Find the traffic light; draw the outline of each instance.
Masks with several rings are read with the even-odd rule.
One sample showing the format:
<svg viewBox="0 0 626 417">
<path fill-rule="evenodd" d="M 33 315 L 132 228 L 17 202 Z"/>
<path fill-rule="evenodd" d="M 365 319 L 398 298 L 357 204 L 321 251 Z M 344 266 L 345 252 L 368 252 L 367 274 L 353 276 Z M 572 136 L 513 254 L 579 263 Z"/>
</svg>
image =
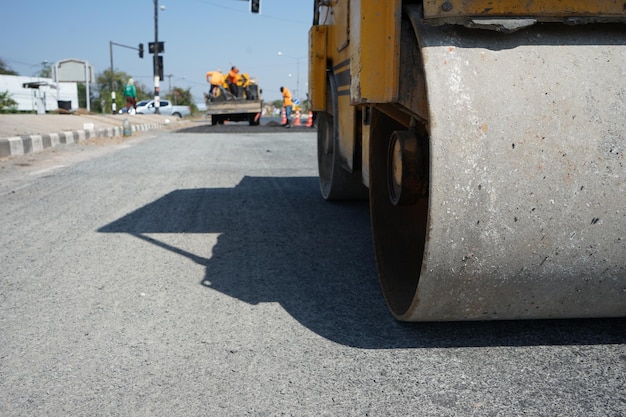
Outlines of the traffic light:
<svg viewBox="0 0 626 417">
<path fill-rule="evenodd" d="M 250 12 L 253 13 L 260 13 L 260 0 L 250 0 Z"/>
<path fill-rule="evenodd" d="M 155 69 L 154 66 L 154 61 L 153 64 L 153 73 L 156 77 L 158 75 L 160 81 L 164 81 L 164 70 L 163 57 L 162 55 L 158 55 L 156 64 L 158 65 L 158 72 L 156 67 Z"/>
<path fill-rule="evenodd" d="M 158 43 L 158 47 L 156 53 L 163 53 L 164 51 L 164 42 L 160 41 Z M 148 47 L 149 53 L 154 54 L 155 52 L 155 46 L 154 48 L 155 43 L 153 42 L 149 42 L 149 49 Z"/>
<path fill-rule="evenodd" d="M 143 43 L 140 43 L 138 49 L 138 53 L 140 58 L 143 58 L 144 52 L 144 47 Z"/>
</svg>

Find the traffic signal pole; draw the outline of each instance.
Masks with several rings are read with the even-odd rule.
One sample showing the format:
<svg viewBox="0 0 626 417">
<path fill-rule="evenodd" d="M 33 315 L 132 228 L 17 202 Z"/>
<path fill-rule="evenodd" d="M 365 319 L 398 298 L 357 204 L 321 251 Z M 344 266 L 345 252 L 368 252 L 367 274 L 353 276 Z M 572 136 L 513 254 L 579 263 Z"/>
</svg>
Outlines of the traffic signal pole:
<svg viewBox="0 0 626 417">
<path fill-rule="evenodd" d="M 154 0 L 154 18 L 155 32 L 154 47 L 153 62 L 154 74 L 154 96 L 155 114 L 160 114 L 159 79 L 160 81 L 159 62 L 158 58 L 159 54 L 158 31 L 158 0 Z"/>
<path fill-rule="evenodd" d="M 138 51 L 139 58 L 143 58 L 144 49 L 144 45 L 141 43 L 136 47 L 121 44 L 110 41 L 110 86 L 111 92 L 112 110 L 112 114 L 116 114 L 116 101 L 115 103 L 116 96 L 114 88 L 114 76 L 113 53 L 113 45 L 135 50 Z"/>
</svg>

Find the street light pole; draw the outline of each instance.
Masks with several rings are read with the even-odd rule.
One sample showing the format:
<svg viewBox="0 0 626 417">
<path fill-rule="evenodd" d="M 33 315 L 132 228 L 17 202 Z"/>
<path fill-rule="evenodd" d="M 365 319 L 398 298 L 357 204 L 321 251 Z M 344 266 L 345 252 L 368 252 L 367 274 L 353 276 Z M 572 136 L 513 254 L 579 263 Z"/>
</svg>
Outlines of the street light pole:
<svg viewBox="0 0 626 417">
<path fill-rule="evenodd" d="M 160 114 L 159 82 L 159 62 L 158 58 L 159 54 L 158 41 L 158 0 L 154 0 L 154 16 L 155 34 L 153 55 L 154 81 L 154 96 L 155 114 Z"/>
<path fill-rule="evenodd" d="M 299 85 L 300 87 L 300 78 L 299 63 L 301 58 L 296 58 L 297 66 L 297 79 L 296 94 L 296 98 L 298 98 L 298 95 L 300 90 Z"/>
<path fill-rule="evenodd" d="M 114 69 L 113 60 L 113 43 L 114 42 L 110 41 L 110 75 L 111 81 L 110 79 L 111 93 L 111 100 L 112 114 L 116 114 L 116 94 L 114 88 L 114 77 L 113 73 Z"/>
<path fill-rule="evenodd" d="M 307 57 L 305 56 L 299 57 L 295 57 L 286 55 L 279 51 L 278 54 L 279 56 L 283 56 L 287 58 L 295 59 L 297 64 L 296 84 L 296 89 L 294 92 L 294 97 L 297 98 L 300 90 L 299 85 L 300 87 L 300 76 L 299 63 L 301 59 Z"/>
</svg>

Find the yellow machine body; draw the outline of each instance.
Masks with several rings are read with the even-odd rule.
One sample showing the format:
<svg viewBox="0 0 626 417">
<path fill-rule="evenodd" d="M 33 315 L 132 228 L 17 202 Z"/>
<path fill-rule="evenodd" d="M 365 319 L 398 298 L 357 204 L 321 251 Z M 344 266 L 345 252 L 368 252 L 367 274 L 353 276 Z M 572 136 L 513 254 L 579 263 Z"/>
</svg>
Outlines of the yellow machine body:
<svg viewBox="0 0 626 417">
<path fill-rule="evenodd" d="M 449 19 L 453 17 L 482 17 L 489 16 L 534 17 L 544 19 L 554 17 L 579 17 L 584 16 L 598 18 L 604 18 L 613 16 L 623 18 L 624 14 L 624 2 L 615 0 L 597 0 L 593 1 L 581 0 L 548 1 L 526 0 L 502 0 L 498 1 L 488 0 L 425 0 L 423 3 L 425 19 L 438 18 Z"/>
<path fill-rule="evenodd" d="M 623 2 L 570 0 L 548 1 L 425 0 L 421 1 L 316 0 L 314 23 L 310 31 L 309 90 L 313 110 L 318 114 L 318 156 L 321 194 L 328 200 L 369 198 L 376 259 L 382 291 L 393 315 L 400 320 L 424 321 L 626 316 L 626 52 L 626 10 Z"/>
</svg>

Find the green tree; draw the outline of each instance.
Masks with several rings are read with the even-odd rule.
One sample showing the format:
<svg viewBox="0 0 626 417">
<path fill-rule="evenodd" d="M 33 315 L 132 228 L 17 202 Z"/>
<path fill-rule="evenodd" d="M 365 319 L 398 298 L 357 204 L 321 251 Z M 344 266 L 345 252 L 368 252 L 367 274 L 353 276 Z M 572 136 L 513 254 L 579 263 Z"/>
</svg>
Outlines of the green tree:
<svg viewBox="0 0 626 417">
<path fill-rule="evenodd" d="M 84 83 L 77 83 L 78 106 L 80 108 L 86 109 L 87 108 L 86 97 L 86 84 Z M 90 89 L 90 103 L 94 102 L 93 92 Z"/>
<path fill-rule="evenodd" d="M 153 87 L 151 88 L 140 82 L 135 81 L 136 92 L 138 101 L 152 99 L 154 98 L 154 89 Z"/>
<path fill-rule="evenodd" d="M 39 72 L 38 77 L 45 78 L 52 78 L 52 65 L 46 61 L 43 61 L 41 64 L 42 67 Z"/>
<path fill-rule="evenodd" d="M 96 112 L 109 113 L 112 111 L 112 97 L 111 93 L 115 91 L 115 97 L 116 109 L 119 109 L 123 103 L 123 89 L 126 82 L 129 77 L 127 73 L 112 71 L 109 68 L 96 76 L 96 81 L 93 92 L 98 98 L 92 107 Z"/>
<path fill-rule="evenodd" d="M 0 93 L 0 113 L 15 112 L 17 111 L 17 102 L 11 98 L 11 96 L 8 91 L 4 91 L 6 92 Z"/>
<path fill-rule="evenodd" d="M 0 74 L 3 75 L 18 75 L 18 73 L 9 68 L 5 62 L 0 57 Z"/>
<path fill-rule="evenodd" d="M 124 88 L 131 76 L 125 72 L 121 71 L 112 71 L 108 69 L 96 76 L 96 82 L 94 87 L 91 91 L 92 95 L 91 99 L 92 103 L 91 107 L 95 112 L 108 113 L 112 111 L 112 98 L 111 91 L 115 92 L 116 112 L 125 106 L 123 94 Z M 148 88 L 143 84 L 135 80 L 135 84 L 138 101 L 150 98 L 152 94 Z"/>
<path fill-rule="evenodd" d="M 190 106 L 192 113 L 197 112 L 198 108 L 193 101 L 193 97 L 190 88 L 184 89 L 179 87 L 175 87 L 166 95 L 166 99 L 170 100 L 174 105 L 181 105 Z"/>
</svg>

